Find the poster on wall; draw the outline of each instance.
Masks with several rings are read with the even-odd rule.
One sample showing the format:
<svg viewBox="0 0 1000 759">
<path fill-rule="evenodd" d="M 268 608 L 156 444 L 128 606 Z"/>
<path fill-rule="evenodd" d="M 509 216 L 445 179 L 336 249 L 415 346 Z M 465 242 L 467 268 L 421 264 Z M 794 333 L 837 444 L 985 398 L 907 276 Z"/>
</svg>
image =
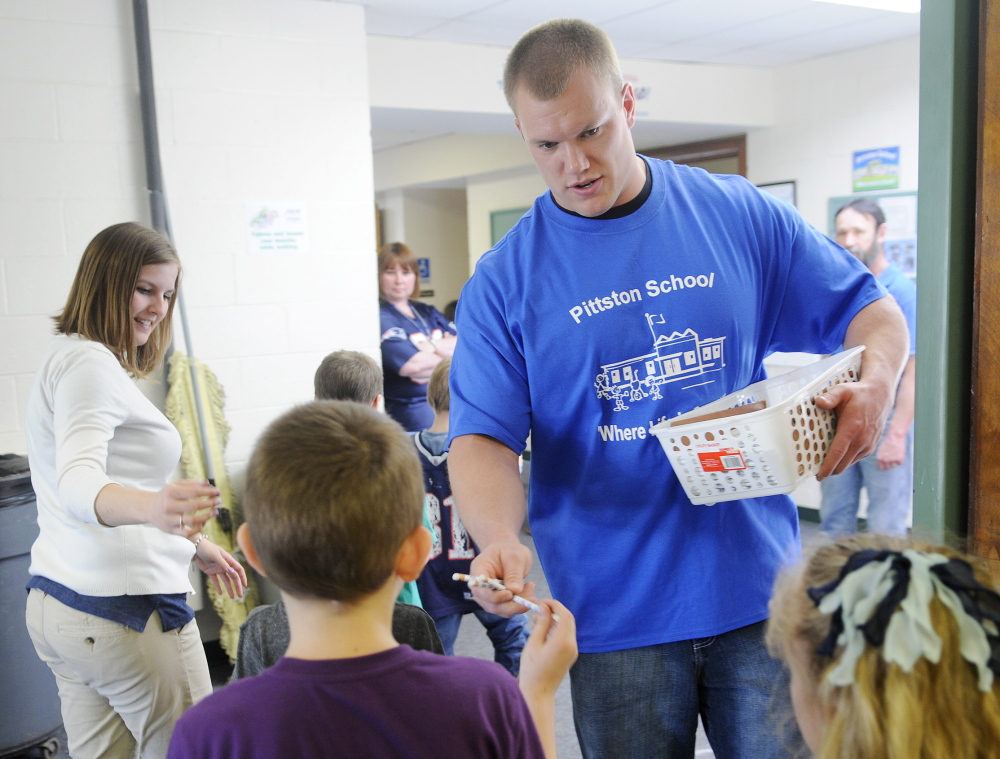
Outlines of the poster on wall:
<svg viewBox="0 0 1000 759">
<path fill-rule="evenodd" d="M 253 255 L 278 255 L 302 253 L 308 253 L 308 239 L 306 227 L 306 216 L 304 204 L 300 202 L 246 202 L 245 207 L 246 211 L 247 253 Z"/>
<path fill-rule="evenodd" d="M 883 246 L 885 254 L 889 262 L 896 265 L 905 276 L 915 280 L 917 269 L 917 192 L 898 192 L 885 194 L 869 193 L 862 195 L 836 197 L 829 199 L 829 236 L 836 240 L 835 223 L 836 212 L 849 202 L 860 197 L 866 197 L 878 203 L 885 215 L 887 228 Z"/>
<path fill-rule="evenodd" d="M 853 152 L 852 192 L 862 192 L 876 190 L 895 189 L 899 186 L 900 150 L 898 146 Z"/>
</svg>

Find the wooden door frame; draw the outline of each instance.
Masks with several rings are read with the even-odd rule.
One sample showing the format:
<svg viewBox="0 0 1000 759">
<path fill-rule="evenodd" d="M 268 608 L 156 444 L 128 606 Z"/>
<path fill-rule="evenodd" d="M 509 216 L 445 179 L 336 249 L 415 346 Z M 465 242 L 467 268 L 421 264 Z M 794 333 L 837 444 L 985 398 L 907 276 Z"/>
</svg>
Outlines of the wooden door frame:
<svg viewBox="0 0 1000 759">
<path fill-rule="evenodd" d="M 996 186 L 996 177 L 1000 175 L 1000 0 L 981 0 L 979 22 L 978 156 L 976 184 L 976 222 L 973 297 L 973 322 L 971 367 L 969 523 L 969 550 L 990 560 L 995 576 L 1000 577 L 1000 467 L 998 437 L 1000 433 L 1000 312 L 996 309 L 1000 301 L 1000 193 Z"/>
<path fill-rule="evenodd" d="M 730 137 L 700 141 L 639 151 L 644 155 L 661 160 L 668 160 L 678 163 L 689 163 L 715 159 L 736 157 L 738 162 L 738 174 L 745 177 L 747 172 L 746 147 L 746 138 L 745 134 Z"/>
</svg>

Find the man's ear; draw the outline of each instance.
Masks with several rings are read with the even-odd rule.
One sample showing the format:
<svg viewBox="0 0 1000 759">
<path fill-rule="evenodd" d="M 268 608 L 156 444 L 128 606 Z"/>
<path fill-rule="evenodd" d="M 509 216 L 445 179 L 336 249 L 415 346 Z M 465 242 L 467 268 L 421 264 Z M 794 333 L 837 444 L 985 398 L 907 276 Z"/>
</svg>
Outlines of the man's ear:
<svg viewBox="0 0 1000 759">
<path fill-rule="evenodd" d="M 267 576 L 257 554 L 252 541 L 248 524 L 245 522 L 238 526 L 236 537 L 237 542 L 247 561 L 256 572 L 262 576 Z"/>
<path fill-rule="evenodd" d="M 622 101 L 627 127 L 632 128 L 635 122 L 636 110 L 636 99 L 633 87 L 631 83 L 627 82 L 623 85 L 622 92 Z"/>
<path fill-rule="evenodd" d="M 517 118 L 515 116 L 514 120 L 514 124 L 520 136 L 524 139 L 524 136 L 521 127 Z"/>
<path fill-rule="evenodd" d="M 383 394 L 378 394 L 371 403 L 371 407 L 378 412 L 383 410 Z"/>
<path fill-rule="evenodd" d="M 416 580 L 428 560 L 432 544 L 432 534 L 421 524 L 406 538 L 397 555 L 395 569 L 397 575 L 405 582 Z"/>
<path fill-rule="evenodd" d="M 887 234 L 888 229 L 888 225 L 885 221 L 876 229 L 876 240 L 879 244 L 883 243 Z"/>
</svg>

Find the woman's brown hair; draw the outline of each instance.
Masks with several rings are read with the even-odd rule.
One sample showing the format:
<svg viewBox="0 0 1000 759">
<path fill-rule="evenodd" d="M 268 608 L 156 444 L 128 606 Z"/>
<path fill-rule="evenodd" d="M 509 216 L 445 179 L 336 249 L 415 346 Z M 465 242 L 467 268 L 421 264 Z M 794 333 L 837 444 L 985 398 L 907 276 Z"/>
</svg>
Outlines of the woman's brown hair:
<svg viewBox="0 0 1000 759">
<path fill-rule="evenodd" d="M 156 326 L 145 345 L 136 347 L 132 322 L 131 301 L 142 267 L 153 264 L 175 263 L 178 269 L 175 291 L 180 281 L 180 261 L 171 242 L 155 231 L 133 221 L 110 226 L 98 233 L 89 243 L 83 254 L 64 308 L 55 319 L 57 334 L 75 334 L 104 344 L 133 376 L 142 377 L 159 367 L 172 340 L 171 320 L 176 294 L 170 301 L 164 318 Z"/>
<path fill-rule="evenodd" d="M 388 269 L 398 265 L 415 274 L 414 290 L 410 297 L 413 300 L 418 293 L 420 278 L 417 259 L 411 248 L 402 242 L 394 242 L 383 245 L 378 252 L 378 269 L 380 296 L 381 296 L 381 275 Z"/>
</svg>

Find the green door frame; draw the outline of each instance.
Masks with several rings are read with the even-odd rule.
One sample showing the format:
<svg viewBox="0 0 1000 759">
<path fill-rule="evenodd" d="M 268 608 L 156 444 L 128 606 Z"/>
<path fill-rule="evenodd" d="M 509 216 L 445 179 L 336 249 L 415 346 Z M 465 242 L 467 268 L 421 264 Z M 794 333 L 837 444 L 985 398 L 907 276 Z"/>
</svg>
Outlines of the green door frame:
<svg viewBox="0 0 1000 759">
<path fill-rule="evenodd" d="M 918 269 L 917 370 L 914 471 L 914 531 L 918 536 L 937 541 L 966 533 L 968 513 L 971 369 L 978 115 L 979 2 L 975 0 L 923 0 L 921 12 L 918 235 L 921 259 Z"/>
</svg>

